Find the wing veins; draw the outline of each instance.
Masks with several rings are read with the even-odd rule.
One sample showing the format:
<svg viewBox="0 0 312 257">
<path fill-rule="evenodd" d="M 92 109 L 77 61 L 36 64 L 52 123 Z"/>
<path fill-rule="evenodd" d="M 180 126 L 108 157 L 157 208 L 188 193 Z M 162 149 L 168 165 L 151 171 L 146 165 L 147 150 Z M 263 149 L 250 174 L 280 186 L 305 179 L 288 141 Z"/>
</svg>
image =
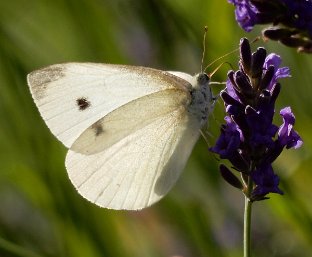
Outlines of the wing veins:
<svg viewBox="0 0 312 257">
<path fill-rule="evenodd" d="M 167 149 L 166 148 L 171 140 L 167 140 L 162 152 L 160 160 L 163 162 L 164 160 L 163 161 L 165 154 L 166 153 L 167 153 L 169 149 L 171 148 Z M 151 190 L 149 193 L 149 195 L 147 199 L 147 203 L 148 205 L 151 200 L 152 192 Z M 157 175 L 155 172 L 152 185 L 154 185 L 157 177 L 156 175 Z M 174 137 L 174 131 L 176 130 L 176 126 L 175 125 L 173 130 L 172 130 L 170 138 L 173 134 Z M 159 165 L 160 167 L 161 162 L 158 162 L 157 166 L 157 170 L 159 170 Z"/>
<path fill-rule="evenodd" d="M 103 196 L 103 195 L 107 189 L 109 185 L 109 184 L 100 192 L 95 201 L 96 201 Z M 115 193 L 118 191 L 119 187 L 116 187 L 114 197 L 112 197 L 108 203 L 109 204 L 114 200 L 117 194 Z M 118 177 L 116 176 L 112 179 L 110 179 L 110 183 L 114 183 L 115 179 L 116 181 Z M 130 152 L 132 153 L 127 153 L 130 154 L 135 155 L 140 152 Z M 136 173 L 135 176 L 132 176 L 132 182 L 134 181 L 137 175 Z M 130 186 L 129 188 L 126 195 L 127 195 L 125 198 L 126 199 L 128 195 L 130 191 Z M 124 176 L 120 184 L 122 184 L 122 183 L 126 177 Z M 134 158 L 134 160 L 137 160 L 137 158 Z M 124 205 L 125 201 L 124 201 L 122 205 Z M 142 128 L 142 129 L 143 130 L 145 127 Z M 119 149 L 118 150 L 119 152 Z M 138 195 L 137 196 L 138 198 Z"/>
</svg>

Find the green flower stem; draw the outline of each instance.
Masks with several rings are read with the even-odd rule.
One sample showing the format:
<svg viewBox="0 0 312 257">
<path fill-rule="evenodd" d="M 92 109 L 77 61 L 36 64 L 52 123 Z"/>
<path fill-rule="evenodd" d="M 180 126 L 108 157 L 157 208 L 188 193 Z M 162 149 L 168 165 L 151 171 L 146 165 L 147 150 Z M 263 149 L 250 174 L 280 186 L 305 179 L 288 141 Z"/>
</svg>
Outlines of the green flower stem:
<svg viewBox="0 0 312 257">
<path fill-rule="evenodd" d="M 251 219 L 251 217 L 252 203 L 249 198 L 245 196 L 245 202 L 244 221 L 244 257 L 250 257 L 251 255 L 251 253 L 250 244 L 251 246 L 250 239 Z"/>
<path fill-rule="evenodd" d="M 251 257 L 251 244 L 250 240 L 251 228 L 251 218 L 252 206 L 252 202 L 249 198 L 252 190 L 253 184 L 252 180 L 249 178 L 245 197 L 245 201 L 244 220 L 244 238 L 243 242 L 244 246 L 244 257 Z"/>
</svg>

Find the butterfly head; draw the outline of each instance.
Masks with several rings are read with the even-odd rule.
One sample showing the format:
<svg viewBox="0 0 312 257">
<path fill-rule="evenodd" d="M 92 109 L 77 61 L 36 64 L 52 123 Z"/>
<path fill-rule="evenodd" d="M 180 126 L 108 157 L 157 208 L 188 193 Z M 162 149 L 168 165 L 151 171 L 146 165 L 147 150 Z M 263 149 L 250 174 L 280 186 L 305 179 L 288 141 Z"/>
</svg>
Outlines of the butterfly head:
<svg viewBox="0 0 312 257">
<path fill-rule="evenodd" d="M 209 83 L 210 79 L 209 75 L 205 73 L 200 73 L 195 76 L 196 78 L 197 84 L 200 85 L 207 85 Z"/>
<path fill-rule="evenodd" d="M 199 89 L 208 87 L 210 80 L 210 79 L 209 75 L 203 72 L 201 73 L 196 74 L 193 78 L 195 81 L 193 83 L 193 89 L 195 89 L 199 90 Z"/>
</svg>

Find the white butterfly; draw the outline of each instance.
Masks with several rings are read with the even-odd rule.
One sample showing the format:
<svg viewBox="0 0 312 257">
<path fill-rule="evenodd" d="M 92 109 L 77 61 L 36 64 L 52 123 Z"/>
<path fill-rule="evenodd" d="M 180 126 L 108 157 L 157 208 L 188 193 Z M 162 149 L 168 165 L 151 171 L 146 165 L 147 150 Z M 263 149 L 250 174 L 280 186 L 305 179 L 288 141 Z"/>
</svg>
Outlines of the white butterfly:
<svg viewBox="0 0 312 257">
<path fill-rule="evenodd" d="M 53 65 L 30 73 L 27 78 L 33 98 L 45 122 L 55 136 L 69 149 L 66 159 L 66 167 L 70 180 L 81 195 L 90 201 L 102 207 L 117 209 L 137 210 L 151 205 L 159 200 L 170 190 L 182 171 L 199 136 L 201 127 L 207 122 L 208 115 L 212 112 L 214 101 L 209 84 L 209 76 L 203 72 L 194 76 L 180 72 L 167 72 L 150 68 L 107 64 L 83 63 L 66 63 Z"/>
</svg>

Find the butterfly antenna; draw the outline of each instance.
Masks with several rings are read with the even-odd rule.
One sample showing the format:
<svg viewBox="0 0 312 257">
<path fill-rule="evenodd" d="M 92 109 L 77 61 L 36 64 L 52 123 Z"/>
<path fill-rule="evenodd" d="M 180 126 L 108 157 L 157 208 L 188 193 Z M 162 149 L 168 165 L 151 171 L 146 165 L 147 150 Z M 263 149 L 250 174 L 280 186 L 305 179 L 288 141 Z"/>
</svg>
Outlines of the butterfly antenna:
<svg viewBox="0 0 312 257">
<path fill-rule="evenodd" d="M 237 48 L 231 51 L 232 52 L 227 53 L 220 57 L 216 59 L 205 67 L 204 71 L 208 70 L 206 69 L 208 68 L 215 63 L 221 59 L 230 55 L 238 51 L 239 51 L 240 48 Z M 251 45 L 252 44 L 256 42 L 261 38 L 259 36 L 257 37 L 251 41 Z"/>
<path fill-rule="evenodd" d="M 260 36 L 258 36 L 252 40 L 251 43 L 252 44 L 258 41 L 259 39 L 260 41 Z"/>
<path fill-rule="evenodd" d="M 236 49 L 216 59 L 208 65 L 205 67 L 204 71 L 208 70 L 206 69 L 208 68 L 221 59 L 234 53 L 240 50 L 238 49 L 240 48 L 236 48 Z M 217 67 L 222 66 L 223 63 L 222 64 Z M 226 63 L 228 62 L 223 62 L 225 63 Z"/>
<path fill-rule="evenodd" d="M 210 79 L 224 64 L 228 64 L 231 68 L 233 71 L 234 69 L 234 68 L 231 63 L 227 62 L 224 62 L 222 63 L 215 68 L 209 75 Z"/>
<path fill-rule="evenodd" d="M 205 55 L 206 45 L 206 36 L 208 29 L 208 28 L 206 25 L 204 28 L 203 44 L 203 50 L 201 63 L 201 67 L 200 70 L 202 74 L 203 71 L 203 64 Z"/>
</svg>

